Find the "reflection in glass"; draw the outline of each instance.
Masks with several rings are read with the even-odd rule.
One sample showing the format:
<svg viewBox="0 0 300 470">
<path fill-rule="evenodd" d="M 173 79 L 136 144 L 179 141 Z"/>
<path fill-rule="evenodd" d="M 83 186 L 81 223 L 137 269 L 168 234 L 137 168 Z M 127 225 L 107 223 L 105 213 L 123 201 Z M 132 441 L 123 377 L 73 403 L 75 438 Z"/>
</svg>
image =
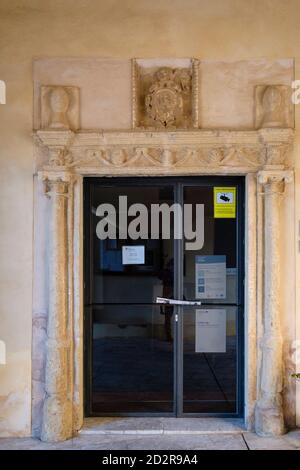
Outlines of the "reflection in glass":
<svg viewBox="0 0 300 470">
<path fill-rule="evenodd" d="M 86 273 L 85 304 L 88 365 L 87 369 L 88 411 L 90 415 L 144 413 L 167 413 L 174 416 L 178 413 L 238 413 L 241 408 L 238 379 L 242 381 L 237 369 L 241 367 L 241 342 L 239 334 L 242 320 L 241 258 L 237 245 L 243 229 L 237 218 L 227 219 L 214 219 L 213 196 L 215 178 L 185 179 L 183 183 L 168 177 L 162 184 L 162 179 L 143 179 L 142 184 L 133 185 L 132 181 L 108 179 L 87 183 L 86 249 Z M 201 249 L 186 249 L 186 244 L 174 239 L 174 222 L 172 214 L 170 222 L 171 237 L 167 239 L 162 238 L 161 225 L 155 238 L 148 237 L 133 239 L 127 236 L 119 236 L 123 230 L 119 223 L 119 217 L 125 213 L 119 205 L 119 196 L 127 196 L 127 207 L 137 203 L 146 206 L 149 230 L 152 204 L 189 204 L 193 206 L 193 220 L 189 232 L 196 230 L 196 204 L 204 204 L 204 243 Z M 103 203 L 111 204 L 117 209 L 116 228 L 117 239 L 100 240 L 96 234 L 96 228 L 99 221 L 96 208 Z M 223 263 L 222 274 L 215 278 L 214 289 L 203 289 L 208 277 L 201 264 L 204 256 Z M 201 300 L 201 307 L 181 307 L 165 304 L 155 305 L 157 297 L 181 300 Z M 122 254 L 126 246 L 128 251 L 142 247 L 143 261 L 135 264 L 125 264 Z M 208 315 L 211 309 L 222 311 L 218 325 L 217 315 Z M 207 309 L 207 318 L 203 320 L 196 310 Z M 242 186 L 236 179 L 229 184 L 236 184 L 237 190 Z M 128 226 L 132 219 L 128 214 Z M 226 177 L 221 184 L 226 185 Z"/>
<path fill-rule="evenodd" d="M 107 305 L 93 309 L 93 347 L 92 410 L 97 413 L 104 412 L 120 413 L 141 412 L 173 412 L 173 330 L 170 317 L 160 310 L 159 306 L 133 305 Z"/>
<path fill-rule="evenodd" d="M 186 186 L 184 189 L 184 200 L 185 204 L 204 204 L 204 244 L 201 250 L 184 250 L 184 298 L 190 300 L 195 299 L 196 293 L 196 267 L 197 257 L 202 256 L 225 256 L 226 262 L 226 297 L 221 301 L 228 303 L 237 303 L 237 242 L 236 244 L 237 219 L 215 219 L 213 208 L 213 186 Z M 209 302 L 218 303 L 221 299 L 207 299 Z M 195 211 L 193 211 L 193 226 L 195 229 Z M 203 303 L 205 299 L 200 298 Z"/>
<path fill-rule="evenodd" d="M 96 227 L 99 219 L 96 215 L 96 210 L 99 204 L 106 203 L 112 204 L 117 210 L 117 221 L 119 221 L 119 196 L 127 196 L 127 207 L 137 203 L 146 205 L 149 218 L 148 226 L 150 231 L 151 204 L 173 203 L 173 187 L 120 187 L 111 187 L 99 186 L 94 188 L 92 200 L 92 225 L 93 247 L 93 303 L 154 303 L 156 296 L 162 295 L 162 286 L 166 293 L 173 290 L 173 240 L 172 233 L 173 229 L 171 225 L 171 239 L 162 239 L 160 232 L 155 239 L 151 239 L 150 233 L 147 239 L 133 240 L 129 237 L 119 240 L 119 224 L 117 228 L 117 240 L 100 240 L 96 234 Z M 141 264 L 127 265 L 122 262 L 122 246 L 139 246 L 145 246 L 145 262 Z M 128 225 L 132 218 L 128 216 Z"/>
<path fill-rule="evenodd" d="M 190 413 L 236 413 L 237 342 L 236 322 L 238 309 L 234 307 L 214 307 L 204 307 L 208 311 L 216 308 L 223 317 L 219 319 L 215 314 L 210 321 L 208 317 L 201 323 L 196 324 L 197 314 L 197 309 L 184 309 L 183 316 L 183 412 Z M 222 350 L 224 345 L 224 352 L 212 352 Z M 197 328 L 202 329 L 197 335 Z M 226 327 L 222 328 L 224 320 Z M 204 352 L 195 352 L 199 350 Z"/>
</svg>

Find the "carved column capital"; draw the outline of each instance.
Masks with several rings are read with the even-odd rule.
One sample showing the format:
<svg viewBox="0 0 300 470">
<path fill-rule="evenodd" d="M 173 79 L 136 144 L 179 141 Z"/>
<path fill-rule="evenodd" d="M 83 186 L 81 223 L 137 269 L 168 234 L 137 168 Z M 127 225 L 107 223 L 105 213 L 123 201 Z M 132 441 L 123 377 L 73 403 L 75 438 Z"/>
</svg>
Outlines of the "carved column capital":
<svg viewBox="0 0 300 470">
<path fill-rule="evenodd" d="M 43 147 L 47 148 L 49 157 L 48 166 L 53 167 L 62 167 L 69 166 L 72 162 L 72 156 L 70 150 L 70 148 L 75 136 L 74 132 L 67 130 L 65 131 L 61 130 L 53 131 L 45 130 L 41 130 L 36 132 L 36 137 Z"/>
<path fill-rule="evenodd" d="M 258 183 L 264 185 L 264 186 L 269 185 L 275 183 L 291 183 L 293 180 L 293 171 L 291 170 L 279 170 L 273 169 L 275 170 L 262 170 L 257 173 L 257 175 Z"/>
<path fill-rule="evenodd" d="M 44 180 L 45 187 L 45 191 L 46 195 L 50 197 L 53 195 L 59 196 L 63 196 L 67 197 L 68 196 L 69 182 L 63 180 L 59 178 L 60 179 L 48 179 Z"/>
<path fill-rule="evenodd" d="M 75 177 L 74 174 L 66 170 L 57 171 L 55 170 L 45 170 L 38 173 L 39 178 L 44 184 L 44 189 L 46 196 L 51 197 L 54 195 L 58 195 L 67 197 L 69 193 L 69 188 Z"/>
</svg>

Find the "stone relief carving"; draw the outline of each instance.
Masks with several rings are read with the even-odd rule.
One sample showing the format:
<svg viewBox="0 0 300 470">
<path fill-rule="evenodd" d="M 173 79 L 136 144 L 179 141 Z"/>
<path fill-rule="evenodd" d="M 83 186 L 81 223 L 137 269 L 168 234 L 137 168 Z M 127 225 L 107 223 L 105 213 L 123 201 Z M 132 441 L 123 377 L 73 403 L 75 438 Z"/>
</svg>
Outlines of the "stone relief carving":
<svg viewBox="0 0 300 470">
<path fill-rule="evenodd" d="M 236 147 L 232 146 L 234 147 L 227 148 L 222 151 L 221 159 L 219 161 L 220 166 L 229 166 L 233 167 L 236 166 L 255 167 L 259 167 L 265 164 L 265 150 L 264 148 L 240 147 Z"/>
<path fill-rule="evenodd" d="M 173 70 L 169 68 L 161 68 L 156 72 L 153 83 L 150 87 L 146 96 L 145 97 L 145 124 L 152 125 L 155 127 L 178 127 L 182 122 L 182 127 L 187 127 L 187 123 L 183 121 L 188 117 L 183 115 L 183 94 L 190 94 L 191 82 L 191 75 L 185 70 Z"/>
<path fill-rule="evenodd" d="M 284 167 L 289 148 L 289 145 L 273 145 L 268 148 L 266 152 L 266 165 L 274 167 L 275 166 L 282 168 Z"/>
<path fill-rule="evenodd" d="M 279 128 L 294 127 L 293 118 L 293 106 L 291 98 L 291 91 L 290 87 L 282 85 L 259 85 L 255 87 L 255 128 Z"/>
<path fill-rule="evenodd" d="M 48 165 L 53 168 L 58 167 L 63 167 L 68 166 L 73 162 L 73 157 L 70 148 L 74 138 L 74 133 L 69 130 L 64 131 L 60 130 L 51 130 L 49 131 L 40 131 L 40 133 L 35 135 L 34 139 L 37 145 L 47 149 L 48 153 Z M 41 154 L 42 160 L 44 160 L 43 154 Z"/>
<path fill-rule="evenodd" d="M 291 144 L 291 136 L 293 131 L 289 129 L 263 129 L 259 131 L 223 131 L 217 134 L 213 131 L 186 132 L 171 134 L 167 137 L 159 132 L 135 132 L 109 132 L 100 134 L 92 133 L 74 133 L 70 131 L 44 130 L 38 131 L 35 138 L 37 142 L 48 149 L 48 166 L 53 168 L 64 167 L 72 169 L 97 167 L 100 171 L 108 167 L 124 172 L 128 169 L 137 168 L 141 169 L 154 168 L 168 169 L 185 168 L 205 170 L 209 168 L 212 172 L 228 168 L 237 172 L 241 169 L 249 171 L 259 170 L 264 167 L 282 169 L 286 166 Z M 45 165 L 44 153 L 41 153 L 41 165 Z"/>
<path fill-rule="evenodd" d="M 162 167 L 166 168 L 177 167 L 214 167 L 218 166 L 223 167 L 260 167 L 265 163 L 266 153 L 264 147 L 259 150 L 245 147 L 237 148 L 233 147 L 227 148 L 186 148 L 178 149 L 164 148 L 160 149 L 145 147 L 141 148 L 115 148 L 87 149 L 84 158 L 75 151 L 75 157 L 66 162 L 66 166 L 89 166 L 93 164 L 98 166 L 125 167 Z"/>
<path fill-rule="evenodd" d="M 133 96 L 132 109 L 133 127 L 161 129 L 170 129 L 198 127 L 198 61 L 192 60 L 190 67 L 174 68 L 168 66 L 149 68 L 144 68 L 135 61 L 133 61 L 132 92 Z"/>
<path fill-rule="evenodd" d="M 41 129 L 66 130 L 68 129 L 75 130 L 79 129 L 79 88 L 71 86 L 41 86 Z"/>
<path fill-rule="evenodd" d="M 71 164 L 72 162 L 72 156 L 70 152 L 66 149 L 61 147 L 56 147 L 58 148 L 53 148 L 49 149 L 49 165 L 52 166 L 67 166 Z"/>
</svg>

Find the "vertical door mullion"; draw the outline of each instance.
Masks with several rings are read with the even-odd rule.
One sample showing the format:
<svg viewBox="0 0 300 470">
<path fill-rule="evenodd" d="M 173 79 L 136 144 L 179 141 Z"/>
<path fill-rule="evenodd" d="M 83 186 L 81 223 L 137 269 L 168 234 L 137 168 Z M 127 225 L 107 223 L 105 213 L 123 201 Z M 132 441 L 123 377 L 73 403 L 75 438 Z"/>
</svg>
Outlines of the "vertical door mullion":
<svg viewBox="0 0 300 470">
<path fill-rule="evenodd" d="M 84 222 L 84 271 L 85 275 L 84 288 L 84 303 L 85 301 L 84 312 L 84 350 L 85 364 L 84 371 L 85 393 L 85 412 L 87 416 L 92 416 L 92 360 L 93 362 L 92 355 L 92 336 L 93 322 L 92 320 L 93 310 L 90 306 L 88 307 L 85 305 L 90 305 L 93 301 L 93 277 L 92 273 L 93 267 L 93 252 L 92 223 L 91 205 L 92 196 L 92 192 L 94 185 L 91 181 L 84 180 L 84 201 L 83 208 L 84 212 L 83 216 Z"/>
<path fill-rule="evenodd" d="M 242 272 L 241 267 L 241 259 L 240 255 L 241 251 L 241 245 L 240 220 L 241 213 L 240 209 L 241 203 L 240 186 L 238 183 L 236 186 L 236 255 L 237 283 L 236 290 L 237 288 L 236 296 L 237 300 L 236 315 L 236 346 L 237 348 L 236 359 L 236 407 L 235 411 L 239 413 L 240 405 L 240 349 L 240 323 L 241 325 L 240 317 L 241 311 L 239 306 L 241 302 L 241 283 L 243 282 L 241 276 Z"/>
<path fill-rule="evenodd" d="M 176 416 L 181 416 L 183 411 L 183 405 L 182 401 L 183 393 L 183 320 L 182 316 L 183 308 L 182 306 L 176 305 L 174 308 L 175 318 L 179 319 L 175 324 L 175 362 L 175 379 L 174 383 L 175 403 L 175 408 Z M 183 238 L 179 239 L 174 239 L 174 298 L 183 300 Z M 182 210 L 182 216 L 183 214 L 183 185 L 180 183 L 175 183 L 175 192 L 174 197 L 175 203 L 181 204 Z M 182 223 L 182 220 L 177 220 L 177 224 Z M 175 232 L 175 226 L 176 220 L 173 227 Z"/>
<path fill-rule="evenodd" d="M 244 232 L 245 216 L 244 187 L 240 181 L 237 185 L 237 221 L 236 219 L 237 226 L 237 263 L 238 273 L 237 271 L 238 279 L 238 295 L 237 299 L 238 304 L 237 311 L 237 365 L 236 363 L 237 371 L 237 388 L 236 392 L 237 400 L 237 405 L 236 410 L 238 414 L 242 414 L 242 409 L 244 401 L 243 396 L 244 390 L 243 383 L 244 353 L 243 347 L 244 343 L 244 333 L 243 329 L 244 321 L 244 290 L 245 286 L 244 281 L 244 239 L 245 235 Z"/>
</svg>

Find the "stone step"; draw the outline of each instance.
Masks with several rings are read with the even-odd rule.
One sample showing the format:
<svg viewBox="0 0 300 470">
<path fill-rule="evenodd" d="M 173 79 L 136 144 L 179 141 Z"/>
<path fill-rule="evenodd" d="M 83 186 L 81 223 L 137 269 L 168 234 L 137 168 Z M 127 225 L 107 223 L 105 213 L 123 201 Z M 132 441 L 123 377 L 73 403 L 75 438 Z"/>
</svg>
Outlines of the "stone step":
<svg viewBox="0 0 300 470">
<path fill-rule="evenodd" d="M 201 418 L 182 418 L 130 417 L 126 418 L 120 417 L 104 417 L 102 418 L 86 418 L 83 427 L 79 433 L 83 434 L 140 434 L 149 435 L 162 434 L 166 435 L 181 434 L 195 435 L 208 434 L 240 434 L 246 432 L 243 419 Z"/>
</svg>

